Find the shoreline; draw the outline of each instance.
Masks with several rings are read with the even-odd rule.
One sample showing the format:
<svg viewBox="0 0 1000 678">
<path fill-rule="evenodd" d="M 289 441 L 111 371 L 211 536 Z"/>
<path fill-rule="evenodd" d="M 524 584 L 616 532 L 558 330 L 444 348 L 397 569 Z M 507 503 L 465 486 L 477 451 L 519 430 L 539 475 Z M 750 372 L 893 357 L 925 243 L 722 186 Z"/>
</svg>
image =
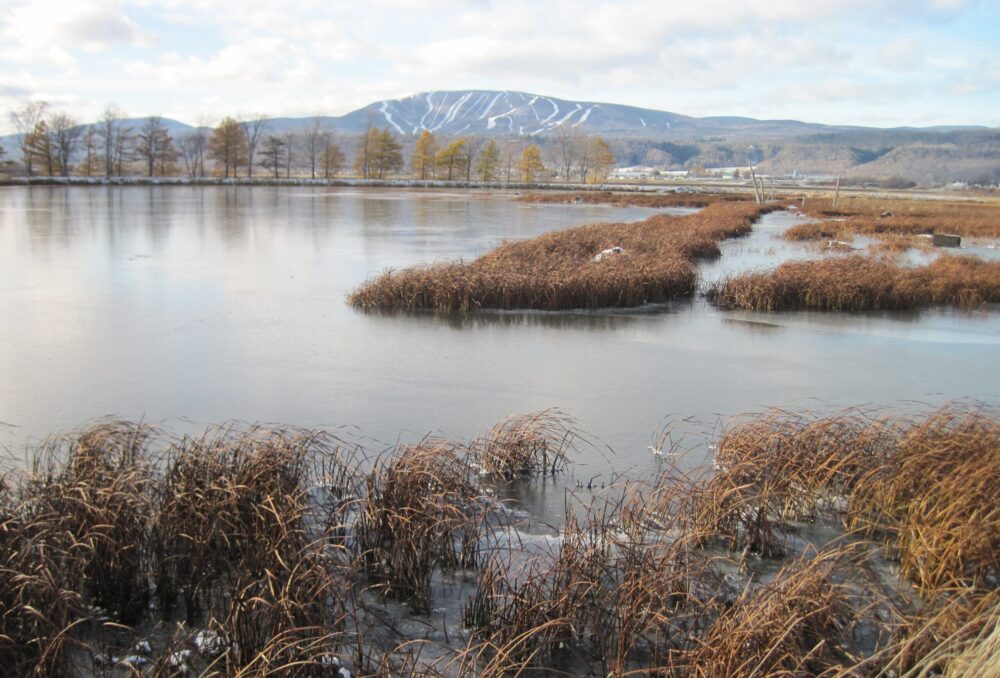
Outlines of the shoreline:
<svg viewBox="0 0 1000 678">
<path fill-rule="evenodd" d="M 700 182 L 616 183 L 585 184 L 581 183 L 423 180 L 406 178 L 368 179 L 347 177 L 331 178 L 283 178 L 151 177 L 137 176 L 115 177 L 65 177 L 36 176 L 32 177 L 0 177 L 0 187 L 65 186 L 80 187 L 171 186 L 306 187 L 397 188 L 412 189 L 447 189 L 572 192 L 661 193 L 736 195 L 754 196 L 753 188 L 748 184 L 728 184 L 710 181 Z M 931 188 L 889 190 L 840 186 L 839 193 L 844 196 L 852 195 L 873 198 L 967 202 L 993 202 L 999 200 L 996 194 L 963 193 Z M 837 190 L 832 186 L 805 184 L 778 185 L 773 198 L 780 200 L 833 195 Z"/>
</svg>

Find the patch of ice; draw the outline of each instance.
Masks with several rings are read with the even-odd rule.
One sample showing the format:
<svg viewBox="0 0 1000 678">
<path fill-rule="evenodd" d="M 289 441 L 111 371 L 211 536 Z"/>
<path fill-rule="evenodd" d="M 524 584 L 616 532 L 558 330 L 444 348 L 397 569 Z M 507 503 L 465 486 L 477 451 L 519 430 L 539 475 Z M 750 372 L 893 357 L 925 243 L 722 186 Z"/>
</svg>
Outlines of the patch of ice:
<svg viewBox="0 0 1000 678">
<path fill-rule="evenodd" d="M 619 246 L 615 246 L 604 250 L 594 256 L 593 261 L 598 262 L 602 261 L 606 258 L 616 255 L 622 254 L 625 252 L 624 248 Z"/>
<path fill-rule="evenodd" d="M 219 655 L 225 648 L 225 642 L 218 632 L 211 630 L 201 630 L 196 635 L 194 639 L 194 643 L 199 652 L 204 655 Z"/>
</svg>

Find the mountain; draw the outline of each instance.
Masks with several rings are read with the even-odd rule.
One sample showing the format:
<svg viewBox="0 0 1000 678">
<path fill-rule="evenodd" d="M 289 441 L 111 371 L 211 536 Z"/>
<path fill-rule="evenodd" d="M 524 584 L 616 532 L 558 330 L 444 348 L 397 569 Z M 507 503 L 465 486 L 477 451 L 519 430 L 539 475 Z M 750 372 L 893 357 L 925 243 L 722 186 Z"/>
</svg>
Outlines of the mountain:
<svg viewBox="0 0 1000 678">
<path fill-rule="evenodd" d="M 793 121 L 763 121 L 750 118 L 728 117 L 697 118 L 670 112 L 609 103 L 567 100 L 549 96 L 515 91 L 465 90 L 423 92 L 405 98 L 379 101 L 341 117 L 329 119 L 331 125 L 345 131 L 360 132 L 371 119 L 375 124 L 390 127 L 400 134 L 420 134 L 424 129 L 443 135 L 545 136 L 561 129 L 574 129 L 611 137 L 648 138 L 683 137 L 748 133 L 778 138 L 831 129 L 825 126 Z"/>
<path fill-rule="evenodd" d="M 403 98 L 378 101 L 344 115 L 269 119 L 265 134 L 275 134 L 306 129 L 317 123 L 339 137 L 348 154 L 353 153 L 358 134 L 371 125 L 391 128 L 409 146 L 424 129 L 442 138 L 465 135 L 518 136 L 543 144 L 564 130 L 602 135 L 612 143 L 618 164 L 679 168 L 743 166 L 751 156 L 763 172 L 841 174 L 858 178 L 900 176 L 927 184 L 959 180 L 1000 180 L 1000 129 L 971 126 L 955 126 L 883 128 L 827 125 L 790 120 L 765 120 L 736 116 L 693 117 L 671 112 L 602 102 L 576 101 L 518 91 L 465 90 L 424 92 Z M 175 139 L 195 128 L 177 120 L 162 120 Z M 19 156 L 14 136 L 0 137 L 9 159 Z M 139 130 L 146 118 L 126 120 L 128 126 Z"/>
</svg>

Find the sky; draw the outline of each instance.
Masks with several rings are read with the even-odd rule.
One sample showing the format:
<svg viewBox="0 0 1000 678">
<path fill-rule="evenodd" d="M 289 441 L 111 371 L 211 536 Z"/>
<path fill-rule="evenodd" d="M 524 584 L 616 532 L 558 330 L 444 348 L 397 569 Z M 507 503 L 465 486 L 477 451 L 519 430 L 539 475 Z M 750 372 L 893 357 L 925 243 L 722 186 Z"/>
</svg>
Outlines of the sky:
<svg viewBox="0 0 1000 678">
<path fill-rule="evenodd" d="M 0 0 L 0 111 L 9 111 L 29 101 L 42 100 L 84 122 L 96 120 L 110 102 L 132 116 L 160 115 L 192 123 L 212 123 L 227 115 L 307 116 L 344 114 L 370 103 L 431 90 L 488 89 L 517 90 L 570 99 L 625 104 L 696 116 L 731 115 L 879 126 L 965 124 L 1000 126 L 1000 0 L 623 0 L 612 2 L 581 0 L 336 0 L 277 2 L 252 0 L 73 0 L 69 2 Z M 13 131 L 7 114 L 0 117 L 0 134 Z"/>
</svg>

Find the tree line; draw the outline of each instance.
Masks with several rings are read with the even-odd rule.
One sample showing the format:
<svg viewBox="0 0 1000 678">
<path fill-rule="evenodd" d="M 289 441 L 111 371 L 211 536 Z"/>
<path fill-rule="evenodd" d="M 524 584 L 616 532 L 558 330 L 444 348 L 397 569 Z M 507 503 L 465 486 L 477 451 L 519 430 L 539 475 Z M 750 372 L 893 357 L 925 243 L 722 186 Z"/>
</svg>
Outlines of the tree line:
<svg viewBox="0 0 1000 678">
<path fill-rule="evenodd" d="M 95 124 L 83 124 L 65 113 L 51 110 L 45 102 L 30 102 L 10 112 L 22 171 L 29 176 L 77 176 L 94 177 L 145 176 L 152 177 L 175 176 L 201 177 L 335 178 L 349 171 L 357 177 L 379 179 L 406 175 L 422 180 L 531 182 L 553 180 L 589 182 L 603 181 L 614 165 L 614 154 L 605 139 L 561 128 L 551 138 L 539 140 L 518 137 L 495 139 L 475 136 L 439 138 L 427 129 L 412 141 L 376 125 L 370 116 L 362 134 L 351 137 L 335 134 L 317 117 L 296 128 L 272 133 L 268 119 L 260 114 L 224 118 L 213 127 L 203 124 L 175 138 L 158 115 L 131 122 L 117 106 L 109 105 Z M 348 167 L 348 150 L 354 149 L 354 162 Z M 0 146 L 0 164 L 5 160 Z"/>
</svg>

